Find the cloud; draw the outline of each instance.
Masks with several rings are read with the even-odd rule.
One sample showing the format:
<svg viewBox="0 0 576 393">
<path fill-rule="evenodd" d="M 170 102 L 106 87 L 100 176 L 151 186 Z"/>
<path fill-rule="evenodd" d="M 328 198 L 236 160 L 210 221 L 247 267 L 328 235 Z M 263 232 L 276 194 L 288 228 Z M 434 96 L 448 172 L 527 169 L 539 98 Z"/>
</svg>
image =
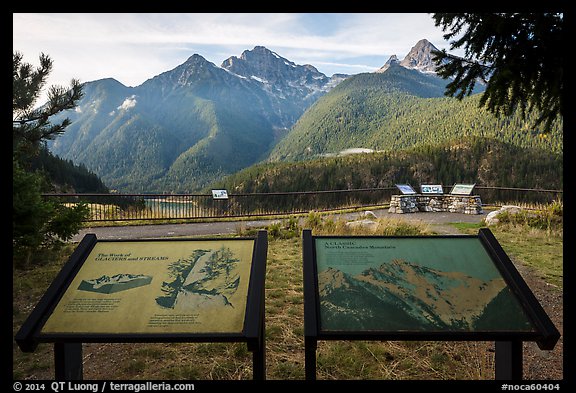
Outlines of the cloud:
<svg viewBox="0 0 576 393">
<path fill-rule="evenodd" d="M 121 105 L 116 108 L 116 109 L 121 110 L 127 110 L 136 106 L 137 102 L 135 94 L 131 96 L 126 98 Z"/>
<path fill-rule="evenodd" d="M 49 84 L 67 85 L 72 77 L 83 82 L 112 77 L 127 86 L 138 86 L 146 80 L 181 64 L 195 52 L 217 65 L 230 56 L 239 56 L 244 50 L 263 45 L 298 64 L 312 64 L 328 75 L 338 72 L 364 71 L 381 67 L 391 54 L 395 54 L 402 58 L 419 39 L 426 38 L 440 49 L 447 48 L 440 28 L 435 27 L 431 14 L 402 13 L 254 13 L 250 14 L 234 13 L 122 13 L 114 14 L 88 13 L 50 14 L 14 13 L 13 18 L 13 48 L 22 51 L 27 61 L 33 62 L 42 51 L 54 60 L 54 70 L 50 77 Z M 366 62 L 366 56 L 371 56 L 370 62 Z"/>
</svg>

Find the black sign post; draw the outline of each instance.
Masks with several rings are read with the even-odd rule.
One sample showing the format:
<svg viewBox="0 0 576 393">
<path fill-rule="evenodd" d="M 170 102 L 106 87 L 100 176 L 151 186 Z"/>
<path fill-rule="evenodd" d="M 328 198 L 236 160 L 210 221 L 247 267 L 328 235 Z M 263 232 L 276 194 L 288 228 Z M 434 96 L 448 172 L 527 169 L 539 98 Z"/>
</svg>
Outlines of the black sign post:
<svg viewBox="0 0 576 393">
<path fill-rule="evenodd" d="M 478 235 L 428 236 L 312 236 L 311 230 L 303 230 L 304 321 L 305 341 L 305 372 L 307 380 L 316 380 L 316 349 L 318 340 L 494 341 L 496 346 L 495 361 L 495 379 L 500 380 L 522 380 L 522 342 L 535 341 L 542 350 L 552 350 L 558 341 L 560 334 L 489 229 L 480 229 Z"/>
<path fill-rule="evenodd" d="M 33 352 L 40 342 L 54 342 L 55 376 L 57 380 L 82 380 L 82 343 L 211 342 L 245 342 L 252 353 L 254 379 L 265 380 L 265 328 L 264 307 L 265 275 L 267 252 L 267 232 L 261 229 L 255 238 L 181 239 L 162 239 L 99 241 L 92 233 L 85 236 L 16 335 L 15 340 L 23 352 Z M 134 310 L 139 310 L 128 317 L 124 314 Z"/>
</svg>

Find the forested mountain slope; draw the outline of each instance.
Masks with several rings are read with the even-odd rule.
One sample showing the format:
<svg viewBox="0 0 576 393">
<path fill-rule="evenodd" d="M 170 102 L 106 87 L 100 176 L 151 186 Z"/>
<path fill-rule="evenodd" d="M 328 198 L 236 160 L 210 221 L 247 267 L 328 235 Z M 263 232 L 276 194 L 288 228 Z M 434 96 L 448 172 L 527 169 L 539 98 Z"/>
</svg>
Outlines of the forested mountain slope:
<svg viewBox="0 0 576 393">
<path fill-rule="evenodd" d="M 393 64 L 384 73 L 358 74 L 347 79 L 311 106 L 298 121 L 287 136 L 275 146 L 269 157 L 270 161 L 309 159 L 323 155 L 336 154 L 343 150 L 357 148 L 388 151 L 449 141 L 470 136 L 482 136 L 491 137 L 521 147 L 540 147 L 556 153 L 562 153 L 562 122 L 558 120 L 553 131 L 544 136 L 538 135 L 539 131 L 530 128 L 537 116 L 523 122 L 519 114 L 498 118 L 478 106 L 481 92 L 461 100 L 444 96 L 445 81 L 433 75 L 422 73 Z"/>
<path fill-rule="evenodd" d="M 250 51 L 244 51 L 241 57 L 231 57 L 219 67 L 197 54 L 192 55 L 183 64 L 156 76 L 135 87 L 128 87 L 111 78 L 84 83 L 84 96 L 76 108 L 61 115 L 73 121 L 64 134 L 49 144 L 51 152 L 85 166 L 99 175 L 111 188 L 124 192 L 190 192 L 200 189 L 216 179 L 244 168 L 264 159 L 280 137 L 291 127 L 309 105 L 343 79 L 343 76 L 327 77 L 309 65 L 298 65 L 263 47 L 256 47 Z"/>
<path fill-rule="evenodd" d="M 422 183 L 442 184 L 449 185 L 462 182 L 490 186 L 524 187 L 562 189 L 563 185 L 563 163 L 561 154 L 553 153 L 541 148 L 524 148 L 492 138 L 480 137 L 467 137 L 462 139 L 433 145 L 422 145 L 403 150 L 320 158 L 298 162 L 280 162 L 255 165 L 225 179 L 215 184 L 213 188 L 224 188 L 234 193 L 270 192 L 350 189 L 394 186 L 397 183 L 408 183 L 416 185 Z"/>
</svg>

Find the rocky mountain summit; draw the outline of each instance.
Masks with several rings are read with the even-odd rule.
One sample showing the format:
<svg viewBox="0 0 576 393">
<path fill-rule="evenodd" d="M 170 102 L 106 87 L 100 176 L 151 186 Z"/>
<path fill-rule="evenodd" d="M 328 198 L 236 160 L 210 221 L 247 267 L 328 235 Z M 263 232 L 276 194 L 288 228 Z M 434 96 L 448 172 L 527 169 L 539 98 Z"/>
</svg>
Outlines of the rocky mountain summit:
<svg viewBox="0 0 576 393">
<path fill-rule="evenodd" d="M 221 67 L 239 76 L 257 81 L 263 84 L 264 89 L 270 92 L 275 92 L 281 96 L 287 93 L 299 95 L 303 92 L 305 97 L 318 91 L 326 91 L 330 78 L 320 72 L 313 66 L 308 64 L 304 65 L 298 65 L 280 56 L 276 53 L 262 46 L 257 46 L 252 50 L 245 50 L 240 57 L 233 56 L 229 58 L 222 63 Z M 293 92 L 295 88 L 298 92 Z"/>
<path fill-rule="evenodd" d="M 397 55 L 392 55 L 382 67 L 376 71 L 374 72 L 379 73 L 381 73 L 385 71 L 390 68 L 390 66 L 394 65 L 398 65 L 400 64 L 400 60 L 398 59 Z"/>
<path fill-rule="evenodd" d="M 416 45 L 412 47 L 409 53 L 400 61 L 396 55 L 392 55 L 382 67 L 375 72 L 381 73 L 387 70 L 393 63 L 409 69 L 414 69 L 426 73 L 435 73 L 437 67 L 433 60 L 433 51 L 439 51 L 436 47 L 426 39 L 422 39 L 416 43 Z"/>
</svg>

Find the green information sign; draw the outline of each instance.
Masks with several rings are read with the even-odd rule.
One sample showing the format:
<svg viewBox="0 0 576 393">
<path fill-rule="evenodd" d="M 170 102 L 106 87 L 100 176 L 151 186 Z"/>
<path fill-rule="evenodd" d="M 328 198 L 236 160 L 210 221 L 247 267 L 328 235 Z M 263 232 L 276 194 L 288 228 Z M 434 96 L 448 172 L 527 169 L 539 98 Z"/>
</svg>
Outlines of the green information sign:
<svg viewBox="0 0 576 393">
<path fill-rule="evenodd" d="M 475 186 L 475 184 L 455 184 L 452 188 L 452 189 L 450 193 L 452 195 L 470 195 L 472 192 Z"/>
<path fill-rule="evenodd" d="M 427 340 L 495 341 L 495 379 L 522 379 L 522 341 L 535 341 L 542 350 L 552 350 L 559 339 L 560 334 L 490 230 L 482 227 L 476 235 L 424 236 L 312 236 L 311 230 L 303 230 L 304 320 L 306 379 L 316 379 L 316 353 L 318 340 Z"/>
<path fill-rule="evenodd" d="M 325 238 L 315 240 L 320 308 L 320 329 L 324 331 L 403 330 L 423 331 L 444 330 L 464 331 L 501 330 L 533 331 L 532 325 L 508 287 L 478 238 Z"/>
</svg>

